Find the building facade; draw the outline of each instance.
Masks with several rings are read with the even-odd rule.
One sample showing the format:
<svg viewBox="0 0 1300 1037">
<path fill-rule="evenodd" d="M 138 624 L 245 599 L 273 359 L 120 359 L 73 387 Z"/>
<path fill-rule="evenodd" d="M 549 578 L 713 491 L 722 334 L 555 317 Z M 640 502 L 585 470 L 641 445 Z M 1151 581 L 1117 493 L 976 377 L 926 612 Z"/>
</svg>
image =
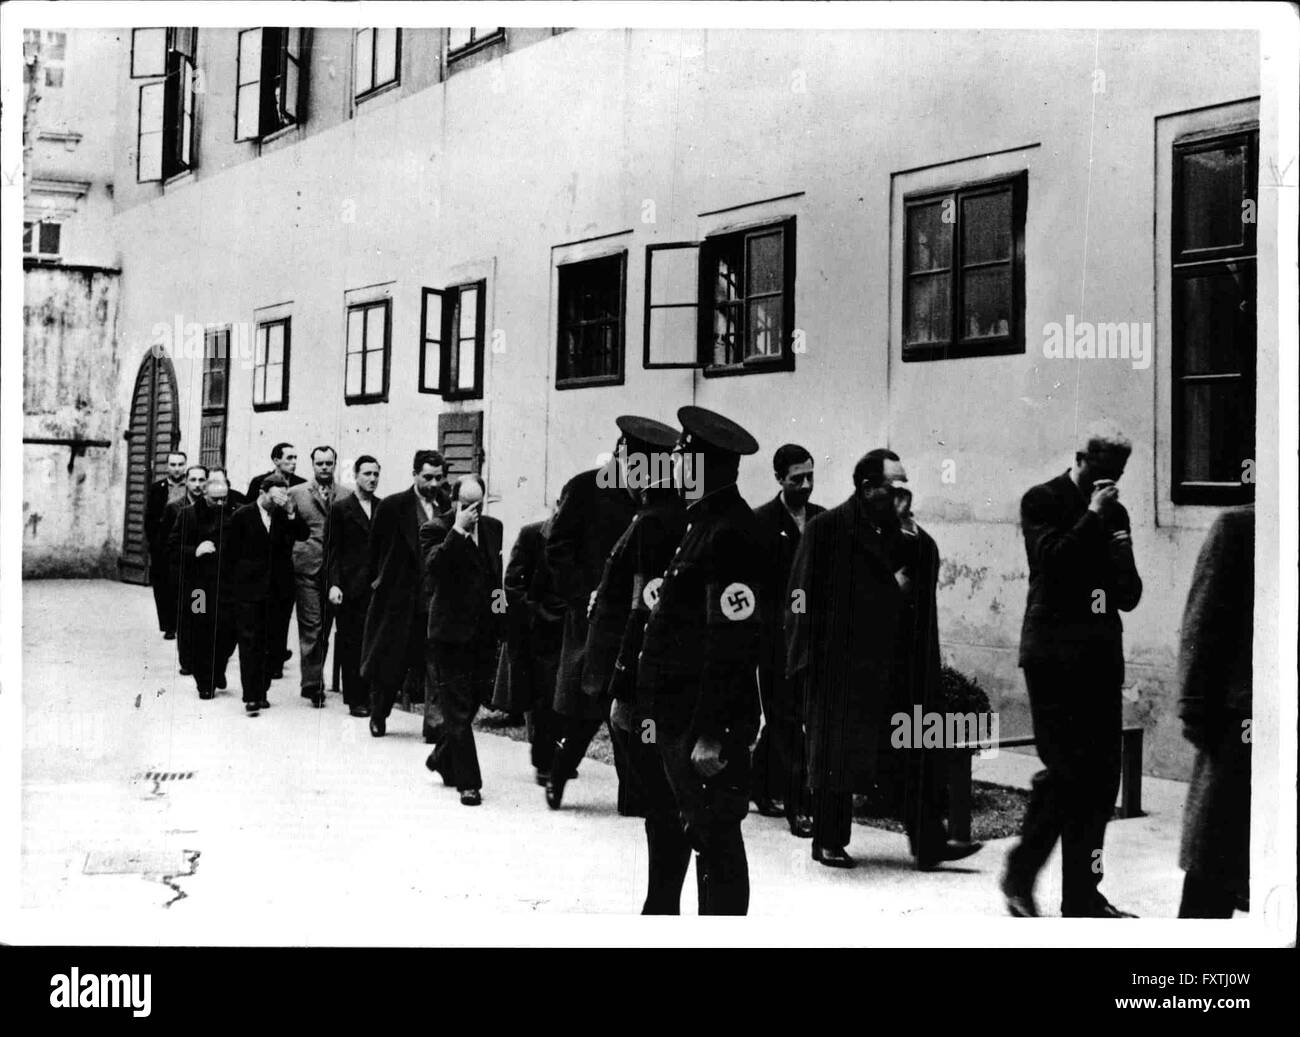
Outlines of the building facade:
<svg viewBox="0 0 1300 1037">
<path fill-rule="evenodd" d="M 916 511 L 943 553 L 939 611 L 946 660 L 984 683 L 1009 734 L 1030 729 L 1016 652 L 1028 576 L 1017 516 L 1021 493 L 1071 464 L 1078 431 L 1098 416 L 1117 420 L 1136 444 L 1122 488 L 1147 595 L 1126 621 L 1128 720 L 1146 727 L 1146 770 L 1182 778 L 1190 765 L 1172 704 L 1177 628 L 1196 552 L 1217 509 L 1253 496 L 1255 188 L 1258 175 L 1259 42 L 1255 33 L 488 29 L 164 29 L 124 31 L 117 65 L 114 224 L 122 275 L 116 414 L 145 413 L 174 370 L 176 429 L 191 457 L 225 461 L 236 483 L 264 469 L 276 441 L 337 446 L 342 462 L 368 452 L 383 462 L 380 493 L 402 489 L 416 448 L 441 445 L 457 470 L 481 470 L 508 535 L 543 513 L 565 481 L 614 446 L 616 415 L 636 411 L 671 422 L 683 403 L 715 408 L 752 429 L 763 452 L 742 465 L 741 490 L 755 506 L 776 492 L 768 460 L 782 442 L 802 442 L 817 459 L 817 500 L 828 505 L 848 497 L 855 460 L 880 444 L 900 453 L 916 492 Z M 124 572 L 131 571 L 132 494 L 148 451 L 127 457 L 119 482 Z"/>
</svg>

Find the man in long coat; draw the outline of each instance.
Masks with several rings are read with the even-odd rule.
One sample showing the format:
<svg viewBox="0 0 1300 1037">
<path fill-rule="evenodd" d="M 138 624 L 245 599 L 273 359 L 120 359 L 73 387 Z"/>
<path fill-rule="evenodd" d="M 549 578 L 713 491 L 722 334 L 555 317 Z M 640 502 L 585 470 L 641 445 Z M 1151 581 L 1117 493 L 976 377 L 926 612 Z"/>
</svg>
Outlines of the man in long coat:
<svg viewBox="0 0 1300 1037">
<path fill-rule="evenodd" d="M 1180 857 L 1185 874 L 1179 917 L 1230 918 L 1237 907 L 1249 910 L 1249 878 L 1252 684 L 1253 674 L 1254 540 L 1254 504 L 1223 511 L 1215 522 L 1199 554 L 1182 622 L 1179 664 L 1179 712 L 1185 735 L 1198 751 L 1185 806 Z"/>
<path fill-rule="evenodd" d="M 187 456 L 184 452 L 172 451 L 167 455 L 167 475 L 151 483 L 146 502 L 144 531 L 149 554 L 149 578 L 152 589 L 159 626 L 166 640 L 176 640 L 178 619 L 177 604 L 177 589 L 174 584 L 174 569 L 168 557 L 168 532 L 163 525 L 164 514 L 169 504 L 175 501 L 184 501 L 187 494 L 186 478 Z"/>
<path fill-rule="evenodd" d="M 325 535 L 326 560 L 325 564 L 329 601 L 337 610 L 336 650 L 340 664 L 343 699 L 353 717 L 369 716 L 370 689 L 360 673 L 361 648 L 366 618 L 371 596 L 370 539 L 372 520 L 378 502 L 376 491 L 380 476 L 380 465 L 372 455 L 362 455 L 354 461 L 355 492 L 333 502 Z"/>
<path fill-rule="evenodd" d="M 603 721 L 607 721 L 608 705 L 582 691 L 590 598 L 598 586 L 607 556 L 632 519 L 637 503 L 622 479 L 615 456 L 604 466 L 579 473 L 566 483 L 546 542 L 546 561 L 552 573 L 555 589 L 566 604 L 563 638 L 557 674 L 554 709 L 563 719 L 564 734 L 556 754 L 576 766 Z M 633 812 L 628 796 L 625 750 L 621 735 L 612 739 L 619 784 L 619 811 L 625 814 Z M 558 772 L 553 766 L 546 794 L 548 805 L 557 810 L 561 805 L 564 781 L 572 774 L 572 766 Z"/>
<path fill-rule="evenodd" d="M 833 868 L 855 866 L 847 851 L 851 835 L 853 791 L 874 776 L 893 713 L 932 710 L 940 684 L 935 593 L 939 555 L 933 540 L 919 527 L 904 536 L 897 499 L 906 494 L 906 473 L 896 453 L 879 448 L 866 454 L 854 468 L 854 495 L 808 523 L 796 554 L 786 596 L 787 677 L 800 683 L 805 710 L 808 781 L 814 797 L 813 859 Z M 940 763 L 914 742 L 907 752 L 903 817 L 918 867 L 929 868 L 942 860 L 955 860 L 977 851 L 981 844 L 948 842 L 940 816 Z"/>
<path fill-rule="evenodd" d="M 423 684 L 428 601 L 419 546 L 419 528 L 447 509 L 446 466 L 441 454 L 435 450 L 419 450 L 414 456 L 411 488 L 384 498 L 374 510 L 370 541 L 372 585 L 362 644 L 361 675 L 371 685 L 370 733 L 377 738 L 386 735 L 386 724 L 398 692 L 409 675 Z M 433 741 L 433 732 L 425 730 L 426 741 Z"/>
</svg>

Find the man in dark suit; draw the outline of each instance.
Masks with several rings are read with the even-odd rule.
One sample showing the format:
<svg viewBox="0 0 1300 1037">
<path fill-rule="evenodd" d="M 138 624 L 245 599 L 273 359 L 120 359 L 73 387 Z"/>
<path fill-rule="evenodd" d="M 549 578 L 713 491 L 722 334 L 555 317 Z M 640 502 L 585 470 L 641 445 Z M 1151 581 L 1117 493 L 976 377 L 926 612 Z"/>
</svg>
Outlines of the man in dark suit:
<svg viewBox="0 0 1300 1037">
<path fill-rule="evenodd" d="M 847 851 L 852 831 L 852 794 L 876 777 L 892 716 L 919 706 L 923 715 L 932 712 L 939 689 L 940 665 L 936 602 L 939 556 L 934 540 L 910 519 L 910 492 L 904 467 L 896 453 L 879 447 L 862 456 L 853 471 L 854 492 L 846 501 L 808 522 L 796 553 L 784 599 L 788 679 L 799 683 L 804 708 L 808 783 L 813 793 L 813 859 L 829 867 L 851 868 L 856 864 Z M 919 869 L 929 870 L 942 861 L 961 859 L 979 850 L 983 844 L 950 842 L 939 813 L 940 774 L 933 751 L 912 743 L 901 761 L 905 788 L 894 799 Z"/>
<path fill-rule="evenodd" d="M 759 683 L 764 722 L 753 756 L 754 787 L 751 795 L 760 815 L 786 818 L 792 833 L 801 838 L 812 837 L 811 805 L 807 795 L 801 709 L 795 685 L 785 679 L 784 617 L 790 604 L 785 595 L 793 560 L 806 523 L 825 509 L 808 501 L 814 486 L 814 459 L 800 444 L 784 444 L 774 453 L 773 468 L 780 490 L 773 499 L 753 510 L 766 539 L 772 571 L 767 598 L 770 608 L 764 620 L 766 630 L 759 668 Z"/>
<path fill-rule="evenodd" d="M 462 805 L 480 805 L 482 781 L 471 723 L 481 702 L 489 700 L 497 658 L 497 648 L 506 610 L 502 579 L 502 525 L 497 519 L 480 514 L 486 490 L 480 477 L 471 473 L 457 482 L 455 511 L 432 520 L 420 527 L 420 547 L 430 591 L 426 648 L 426 725 L 437 728 L 438 740 L 425 765 L 442 776 L 445 784 L 457 787 Z M 440 718 L 436 719 L 432 701 L 436 701 Z"/>
<path fill-rule="evenodd" d="M 298 486 L 306 481 L 296 474 L 297 454 L 295 446 L 287 442 L 279 442 L 271 450 L 272 469 L 256 476 L 250 481 L 246 495 L 247 502 L 255 502 L 259 496 L 262 480 L 268 475 L 277 473 L 285 478 L 287 487 Z M 282 677 L 282 665 L 293 655 L 287 646 L 288 631 L 294 605 L 294 595 L 290 594 L 287 598 L 277 598 L 272 614 L 272 627 L 268 635 L 271 641 L 279 650 L 269 676 L 272 680 Z"/>
<path fill-rule="evenodd" d="M 337 485 L 335 479 L 336 453 L 331 446 L 319 446 L 311 451 L 314 479 L 288 489 L 296 510 L 307 522 L 312 532 L 308 539 L 294 545 L 295 601 L 300 648 L 301 695 L 319 709 L 325 706 L 324 667 L 334 608 L 328 603 L 325 579 L 325 539 L 328 517 L 335 500 L 352 495 L 347 487 Z"/>
<path fill-rule="evenodd" d="M 268 694 L 271 667 L 280 660 L 277 645 L 269 637 L 272 611 L 285 596 L 292 598 L 294 582 L 292 558 L 293 543 L 308 538 L 311 529 L 289 499 L 286 479 L 277 473 L 264 478 L 257 500 L 238 509 L 231 519 L 229 533 L 229 590 L 234 604 L 242 687 L 246 713 L 255 717 L 261 709 L 269 708 Z"/>
<path fill-rule="evenodd" d="M 557 744 L 562 732 L 552 705 L 563 630 L 564 601 L 554 592 L 551 574 L 545 560 L 545 542 L 549 527 L 549 519 L 522 526 L 507 563 L 503 583 L 507 603 L 506 646 L 498 671 L 492 704 L 494 708 L 507 713 L 526 712 L 530 757 L 538 785 L 547 785 Z"/>
<path fill-rule="evenodd" d="M 361 675 L 370 685 L 370 733 L 382 738 L 397 694 L 407 679 L 423 683 L 428 602 L 419 547 L 419 528 L 447 508 L 446 467 L 441 454 L 435 450 L 417 450 L 413 462 L 412 487 L 387 497 L 375 506 L 370 542 L 372 585 L 362 644 Z M 432 742 L 435 732 L 425 729 L 425 740 Z"/>
<path fill-rule="evenodd" d="M 557 810 L 562 802 L 563 787 L 602 723 L 608 721 L 608 707 L 599 700 L 582 692 L 589 609 L 609 552 L 630 523 L 636 509 L 636 500 L 619 473 L 617 453 L 624 448 L 621 435 L 614 454 L 604 466 L 580 473 L 566 482 L 546 542 L 546 559 L 553 576 L 556 591 L 566 602 L 563 638 L 557 676 L 554 709 L 562 718 L 563 734 L 556 758 L 568 761 L 564 769 L 553 765 L 546 795 L 548 805 Z M 610 733 L 619 782 L 618 807 L 620 814 L 637 813 L 630 801 L 624 740 Z"/>
<path fill-rule="evenodd" d="M 1218 516 L 1198 556 L 1180 632 L 1178 709 L 1185 737 L 1198 749 L 1185 806 L 1179 864 L 1185 871 L 1179 918 L 1230 918 L 1237 908 L 1249 910 L 1251 761 L 1255 517 L 1253 504 L 1225 510 Z"/>
<path fill-rule="evenodd" d="M 337 611 L 337 632 L 336 649 L 340 663 L 344 701 L 353 717 L 369 717 L 370 687 L 360 674 L 361 643 L 371 595 L 370 534 L 374 510 L 377 504 L 376 491 L 380 476 L 380 465 L 374 457 L 362 454 L 354 463 L 355 492 L 333 502 L 324 539 L 326 580 L 329 602 Z"/>
<path fill-rule="evenodd" d="M 1131 452 L 1131 442 L 1110 423 L 1098 423 L 1084 434 L 1072 469 L 1026 493 L 1021 502 L 1021 522 L 1029 566 L 1029 587 L 1020 648 L 1038 752 L 1045 769 L 1036 775 L 1019 843 L 1009 852 L 1001 887 L 1012 916 L 1037 916 L 1032 888 L 1058 837 L 1062 844 L 1062 915 L 1110 918 L 1133 917 L 1110 904 L 1097 888 L 1103 876 L 1101 850 L 1119 786 L 1124 666 L 1121 613 L 1137 607 L 1143 587 L 1135 566 L 1128 513 L 1119 501 L 1117 485 Z"/>
<path fill-rule="evenodd" d="M 686 531 L 662 578 L 656 602 L 646 622 L 638 668 L 637 700 L 650 704 L 649 725 L 639 735 L 655 744 L 690 847 L 695 848 L 700 915 L 744 915 L 748 910 L 750 887 L 741 825 L 749 810 L 750 748 L 758 731 L 760 712 L 755 674 L 759 658 L 767 567 L 761 533 L 736 484 L 740 457 L 757 453 L 758 445 L 747 431 L 718 413 L 689 405 L 677 411 L 683 433 L 676 452 L 680 464 L 676 481 L 686 495 Z M 659 890 L 667 907 L 680 897 L 680 888 Z M 671 874 L 685 873 L 679 859 Z"/>
<path fill-rule="evenodd" d="M 167 475 L 153 482 L 149 488 L 145 509 L 144 532 L 149 554 L 149 574 L 159 626 L 166 640 L 175 639 L 177 634 L 177 590 L 173 581 L 173 570 L 168 558 L 166 534 L 163 529 L 164 512 L 170 502 L 185 498 L 187 457 L 184 452 L 174 451 L 167 455 Z"/>
<path fill-rule="evenodd" d="M 229 538 L 228 531 L 233 513 L 227 499 L 230 495 L 226 470 L 220 466 L 208 470 L 204 496 L 193 504 L 180 510 L 169 537 L 169 553 L 179 573 L 182 619 L 179 629 L 180 639 L 191 662 L 200 699 L 213 699 L 216 689 L 226 688 L 226 667 L 236 645 L 234 617 L 227 578 Z"/>
<path fill-rule="evenodd" d="M 187 628 L 191 621 L 192 615 L 181 599 L 182 574 L 180 570 L 180 559 L 169 549 L 172 542 L 171 534 L 178 522 L 182 512 L 202 500 L 207 477 L 207 467 L 200 465 L 187 466 L 185 474 L 185 491 L 183 495 L 169 502 L 164 509 L 158 530 L 166 552 L 165 556 L 169 570 L 170 593 L 176 595 L 174 618 L 176 626 L 179 667 L 181 675 L 190 675 L 193 671 L 193 660 L 191 656 L 193 637 Z"/>
</svg>

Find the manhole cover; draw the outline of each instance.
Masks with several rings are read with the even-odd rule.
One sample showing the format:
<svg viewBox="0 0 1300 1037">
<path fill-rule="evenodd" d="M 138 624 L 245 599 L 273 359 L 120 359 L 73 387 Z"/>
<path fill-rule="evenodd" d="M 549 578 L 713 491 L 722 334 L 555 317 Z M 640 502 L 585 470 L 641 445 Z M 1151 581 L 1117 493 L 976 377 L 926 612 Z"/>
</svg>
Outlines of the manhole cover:
<svg viewBox="0 0 1300 1037">
<path fill-rule="evenodd" d="M 189 873 L 191 869 L 185 850 L 101 850 L 88 852 L 82 874 L 122 874 L 175 875 Z"/>
</svg>

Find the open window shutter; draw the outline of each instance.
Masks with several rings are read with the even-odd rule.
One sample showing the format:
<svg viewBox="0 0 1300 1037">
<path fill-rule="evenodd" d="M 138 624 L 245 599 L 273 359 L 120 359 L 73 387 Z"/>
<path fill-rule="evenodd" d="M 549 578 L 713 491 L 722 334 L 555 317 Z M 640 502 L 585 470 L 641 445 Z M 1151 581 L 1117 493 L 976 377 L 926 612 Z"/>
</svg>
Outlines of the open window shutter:
<svg viewBox="0 0 1300 1037">
<path fill-rule="evenodd" d="M 161 28 L 138 28 L 132 30 L 131 78 L 146 78 L 159 77 L 166 74 L 166 56 L 168 29 Z"/>
<path fill-rule="evenodd" d="M 446 462 L 446 474 L 451 477 L 469 473 L 480 473 L 483 458 L 482 443 L 482 432 L 483 416 L 481 411 L 441 413 L 438 418 L 439 450 Z"/>
<path fill-rule="evenodd" d="M 445 395 L 456 388 L 453 380 L 455 373 L 451 361 L 456 341 L 460 294 L 460 288 L 451 288 L 441 293 L 442 305 L 440 328 L 441 340 L 439 355 L 438 383 L 441 393 Z"/>
<path fill-rule="evenodd" d="M 238 35 L 236 101 L 236 141 L 252 140 L 259 136 L 260 124 L 260 99 L 263 31 L 260 27 L 241 31 Z"/>
<path fill-rule="evenodd" d="M 422 296 L 419 353 L 419 378 L 418 391 L 422 393 L 441 394 L 443 386 L 442 375 L 442 356 L 445 339 L 444 292 L 438 289 L 422 288 Z"/>
<path fill-rule="evenodd" d="M 164 122 L 165 80 L 143 84 L 139 90 L 137 150 L 137 182 L 161 181 L 162 177 Z"/>
<path fill-rule="evenodd" d="M 301 47 L 303 30 L 298 27 L 290 27 L 282 30 L 283 49 L 282 53 L 278 103 L 281 123 L 285 125 L 296 123 L 299 117 L 301 87 L 300 76 Z"/>
<path fill-rule="evenodd" d="M 644 368 L 692 368 L 700 366 L 698 343 L 700 302 L 702 298 L 698 268 L 700 263 L 700 245 L 692 241 L 647 246 L 643 362 Z"/>
<path fill-rule="evenodd" d="M 706 239 L 701 243 L 699 253 L 698 280 L 699 302 L 697 332 L 697 360 L 701 367 L 715 363 L 716 333 L 714 322 L 720 248 L 719 239 Z"/>
<path fill-rule="evenodd" d="M 477 311 L 476 316 L 474 375 L 473 385 L 461 389 L 470 391 L 474 397 L 482 397 L 484 384 L 486 288 L 486 279 L 481 279 L 476 284 Z"/>
</svg>

